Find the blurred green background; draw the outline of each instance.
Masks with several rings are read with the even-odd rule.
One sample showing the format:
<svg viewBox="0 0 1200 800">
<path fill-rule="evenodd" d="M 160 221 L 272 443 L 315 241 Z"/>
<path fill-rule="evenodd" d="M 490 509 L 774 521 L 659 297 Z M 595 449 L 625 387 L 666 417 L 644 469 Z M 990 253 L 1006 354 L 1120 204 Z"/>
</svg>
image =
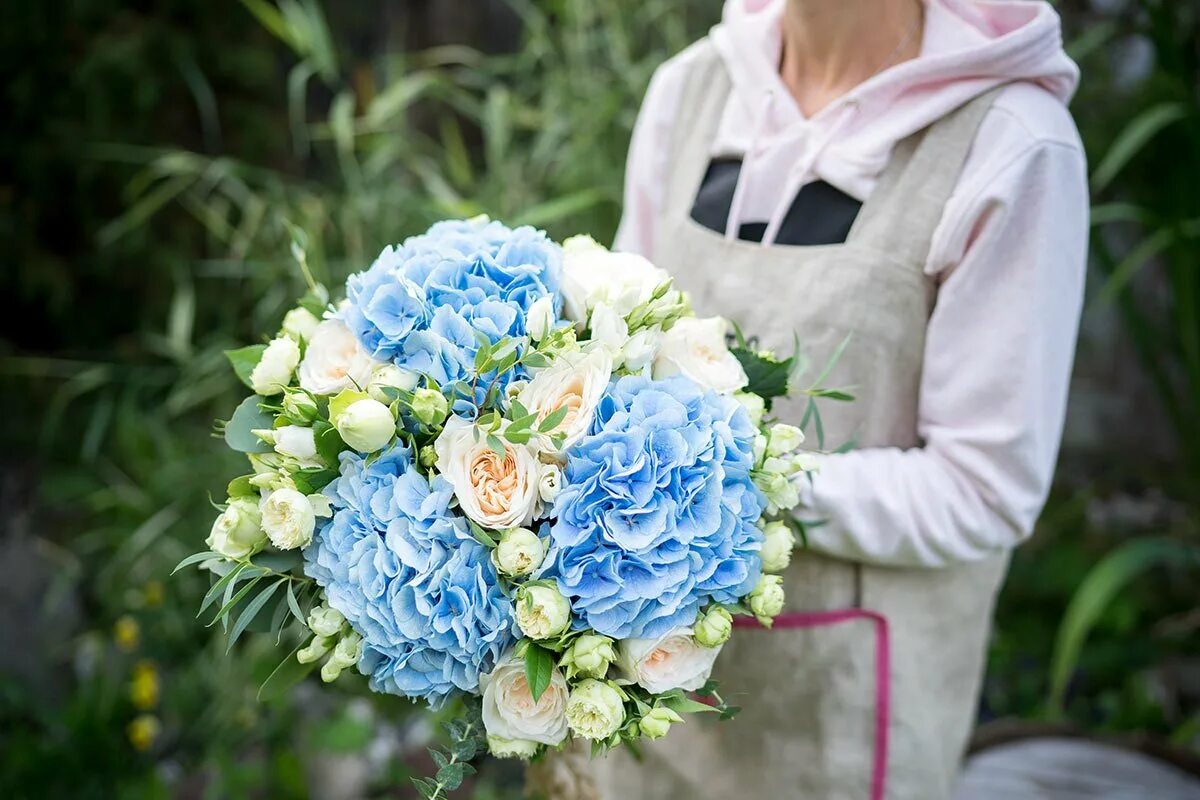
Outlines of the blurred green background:
<svg viewBox="0 0 1200 800">
<path fill-rule="evenodd" d="M 208 503 L 237 471 L 235 455 L 210 438 L 213 419 L 227 416 L 242 393 L 221 353 L 274 328 L 303 285 L 288 256 L 286 220 L 309 231 L 316 277 L 332 284 L 368 264 L 381 247 L 444 217 L 483 214 L 545 227 L 556 237 L 583 230 L 610 241 L 619 217 L 624 155 L 640 98 L 655 66 L 705 31 L 720 15 L 718 0 L 495 0 L 156 2 L 10 0 L 0 32 L 4 125 L 0 127 L 0 294 L 7 302 L 0 335 L 0 796 L 7 798 L 405 797 L 435 726 L 401 701 L 370 702 L 352 679 L 325 693 L 306 683 L 280 699 L 260 704 L 256 688 L 280 657 L 269 636 L 248 636 L 227 659 L 222 635 L 193 619 L 207 581 L 193 572 L 167 579 L 174 563 L 199 548 L 215 513 Z M 1195 4 L 1152 0 L 1057 3 L 1085 79 L 1073 106 L 1090 156 L 1094 197 L 1092 275 L 1059 480 L 1035 538 L 1018 552 L 1000 606 L 981 718 L 1066 723 L 1101 735 L 1136 736 L 1190 752 L 1200 743 L 1200 563 L 1200 13 Z M 489 763 L 464 797 L 512 797 L 521 777 L 509 767 Z"/>
</svg>

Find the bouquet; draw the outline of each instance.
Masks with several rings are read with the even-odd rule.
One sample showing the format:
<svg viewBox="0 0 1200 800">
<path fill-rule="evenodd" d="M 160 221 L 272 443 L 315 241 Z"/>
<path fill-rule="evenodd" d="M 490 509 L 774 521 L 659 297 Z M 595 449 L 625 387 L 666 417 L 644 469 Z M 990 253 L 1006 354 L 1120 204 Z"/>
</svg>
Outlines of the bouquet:
<svg viewBox="0 0 1200 800">
<path fill-rule="evenodd" d="M 662 736 L 691 713 L 731 714 L 708 675 L 739 614 L 769 626 L 785 602 L 780 577 L 796 540 L 788 510 L 798 503 L 797 481 L 815 467 L 800 429 L 768 419 L 771 401 L 787 392 L 797 360 L 755 350 L 721 318 L 698 319 L 668 274 L 640 256 L 609 251 L 584 235 L 557 244 L 538 230 L 481 219 L 441 222 L 381 254 L 368 270 L 349 277 L 340 303 L 310 278 L 301 241 L 292 247 L 311 288 L 271 340 L 227 353 L 237 374 L 253 392 L 223 426 L 224 440 L 248 457 L 250 472 L 232 480 L 204 550 L 184 560 L 212 571 L 215 579 L 201 606 L 228 628 L 231 645 L 274 602 L 273 631 L 298 621 L 305 637 L 277 672 L 298 675 L 319 664 L 321 678 L 331 682 L 351 667 L 366 677 L 372 690 L 463 708 L 449 750 L 437 752 L 438 777 L 416 780 L 424 797 L 437 797 L 461 783 L 475 751 L 531 759 L 574 738 L 589 741 L 594 751 Z"/>
</svg>

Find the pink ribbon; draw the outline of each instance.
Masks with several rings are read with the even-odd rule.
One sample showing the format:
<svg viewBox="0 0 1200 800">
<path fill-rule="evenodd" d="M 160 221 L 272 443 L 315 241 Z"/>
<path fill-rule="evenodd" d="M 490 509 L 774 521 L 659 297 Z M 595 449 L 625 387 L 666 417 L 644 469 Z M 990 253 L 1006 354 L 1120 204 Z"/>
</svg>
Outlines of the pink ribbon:
<svg viewBox="0 0 1200 800">
<path fill-rule="evenodd" d="M 874 623 L 876 634 L 876 703 L 873 762 L 870 800 L 883 800 L 885 795 L 890 713 L 890 643 L 888 622 L 884 616 L 874 611 L 853 608 L 840 610 L 784 613 L 774 619 L 772 630 L 822 627 L 847 622 L 866 619 Z M 736 617 L 733 624 L 738 627 L 759 628 L 758 622 L 753 617 Z"/>
</svg>

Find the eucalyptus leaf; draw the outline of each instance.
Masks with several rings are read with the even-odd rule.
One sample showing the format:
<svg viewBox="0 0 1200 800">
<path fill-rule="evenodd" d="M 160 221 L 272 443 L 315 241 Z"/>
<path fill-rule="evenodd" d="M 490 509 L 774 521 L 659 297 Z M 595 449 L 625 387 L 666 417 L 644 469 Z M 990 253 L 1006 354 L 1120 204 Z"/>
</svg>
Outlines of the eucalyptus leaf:
<svg viewBox="0 0 1200 800">
<path fill-rule="evenodd" d="M 251 374 L 260 361 L 267 346 L 263 343 L 223 352 L 240 380 L 249 388 L 253 389 Z"/>
<path fill-rule="evenodd" d="M 252 395 L 241 402 L 228 422 L 225 426 L 224 437 L 228 446 L 235 451 L 246 453 L 265 453 L 274 451 L 272 446 L 263 441 L 251 431 L 272 428 L 274 424 L 274 417 L 260 408 L 259 404 L 265 402 L 265 398 L 257 395 Z"/>
</svg>

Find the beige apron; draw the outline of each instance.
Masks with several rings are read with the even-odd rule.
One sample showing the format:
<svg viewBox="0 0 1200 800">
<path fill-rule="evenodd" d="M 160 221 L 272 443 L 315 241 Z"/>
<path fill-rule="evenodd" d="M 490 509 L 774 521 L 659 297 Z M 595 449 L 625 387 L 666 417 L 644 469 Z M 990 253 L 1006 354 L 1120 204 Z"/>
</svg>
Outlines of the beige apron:
<svg viewBox="0 0 1200 800">
<path fill-rule="evenodd" d="M 601 796 L 613 800 L 807 798 L 814 800 L 936 800 L 947 797 L 975 715 L 994 598 L 1007 566 L 1007 555 L 966 566 L 934 570 L 872 567 L 798 551 L 785 577 L 788 611 L 805 612 L 812 626 L 796 629 L 738 629 L 714 669 L 726 701 L 743 709 L 733 722 L 692 717 L 663 740 L 646 745 L 641 766 L 619 752 L 595 765 Z M 856 386 L 856 402 L 825 404 L 823 413 L 828 447 L 853 439 L 862 447 L 919 447 L 916 424 L 925 332 L 937 290 L 923 270 L 932 237 L 992 95 L 982 96 L 898 145 L 876 189 L 864 204 L 844 245 L 772 246 L 727 238 L 694 222 L 688 213 L 709 161 L 709 150 L 730 85 L 720 58 L 703 40 L 676 120 L 666 204 L 656 228 L 654 262 L 672 273 L 690 295 L 699 315 L 725 315 L 780 353 L 790 352 L 794 333 L 818 370 L 848 333 L 852 338 L 827 386 Z M 779 418 L 797 423 L 803 405 L 793 400 L 776 406 Z"/>
</svg>

